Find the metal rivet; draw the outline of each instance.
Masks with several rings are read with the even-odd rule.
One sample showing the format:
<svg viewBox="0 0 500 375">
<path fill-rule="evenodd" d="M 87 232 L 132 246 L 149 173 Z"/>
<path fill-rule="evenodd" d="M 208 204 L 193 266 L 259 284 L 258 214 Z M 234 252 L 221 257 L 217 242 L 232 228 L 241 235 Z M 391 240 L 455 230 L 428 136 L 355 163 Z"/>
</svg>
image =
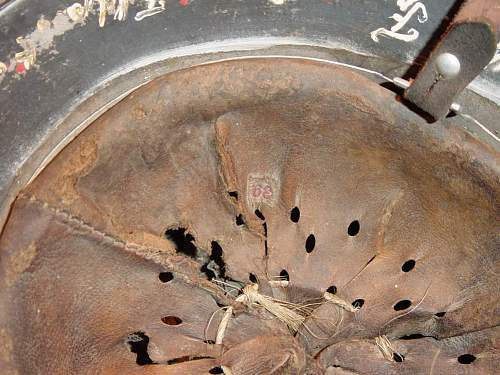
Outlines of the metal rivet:
<svg viewBox="0 0 500 375">
<path fill-rule="evenodd" d="M 438 71 L 444 79 L 452 78 L 456 77 L 460 72 L 460 68 L 461 68 L 459 59 L 454 55 L 450 53 L 443 53 L 437 57 L 436 62 L 436 66 Z"/>
<path fill-rule="evenodd" d="M 451 110 L 454 112 L 459 113 L 461 112 L 461 108 L 460 104 L 456 103 L 452 103 L 450 107 L 450 111 Z"/>
</svg>

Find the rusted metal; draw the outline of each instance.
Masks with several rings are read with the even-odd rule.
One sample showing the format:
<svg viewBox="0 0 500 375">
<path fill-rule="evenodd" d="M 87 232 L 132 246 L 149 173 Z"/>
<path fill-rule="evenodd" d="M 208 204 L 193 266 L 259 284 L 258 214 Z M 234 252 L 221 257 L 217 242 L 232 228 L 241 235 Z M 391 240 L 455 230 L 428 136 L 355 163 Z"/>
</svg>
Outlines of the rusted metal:
<svg viewBox="0 0 500 375">
<path fill-rule="evenodd" d="M 421 70 L 405 92 L 405 98 L 410 101 L 429 114 L 436 120 L 442 119 L 449 113 L 451 105 L 465 88 L 488 64 L 495 54 L 497 42 L 495 33 L 500 30 L 500 3 L 496 0 L 469 0 L 464 2 L 453 22 L 444 34 Z M 458 61 L 459 68 L 455 75 L 449 75 L 440 68 L 440 61 L 444 56 L 450 56 Z"/>
<path fill-rule="evenodd" d="M 0 240 L 0 367 L 3 374 L 96 374 L 189 374 L 218 373 L 228 368 L 235 374 L 333 374 L 348 370 L 357 373 L 429 373 L 451 374 L 479 371 L 493 374 L 498 358 L 497 326 L 499 322 L 498 251 L 499 154 L 457 128 L 429 127 L 425 121 L 394 100 L 393 93 L 347 69 L 321 63 L 276 58 L 231 61 L 187 69 L 161 78 L 134 92 L 107 112 L 66 147 L 17 199 Z M 235 305 L 221 345 L 213 344 L 224 306 L 233 306 L 238 287 L 257 281 L 262 294 L 308 308 L 305 323 L 295 336 L 282 321 L 258 307 Z M 388 335 L 402 361 L 388 361 L 374 344 L 374 337 Z M 357 308 L 347 309 L 322 298 L 326 291 Z M 477 359 L 467 364 L 458 362 L 466 353 Z"/>
</svg>

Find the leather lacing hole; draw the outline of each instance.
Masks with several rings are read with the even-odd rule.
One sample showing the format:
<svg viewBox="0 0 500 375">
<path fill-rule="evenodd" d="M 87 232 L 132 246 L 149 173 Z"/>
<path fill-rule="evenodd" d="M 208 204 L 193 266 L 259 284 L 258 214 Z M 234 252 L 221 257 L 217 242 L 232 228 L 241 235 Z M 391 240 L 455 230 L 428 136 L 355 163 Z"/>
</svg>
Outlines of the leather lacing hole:
<svg viewBox="0 0 500 375">
<path fill-rule="evenodd" d="M 288 272 L 284 269 L 280 272 L 280 276 L 282 280 L 284 280 L 289 281 L 290 279 Z"/>
<path fill-rule="evenodd" d="M 460 355 L 457 359 L 460 364 L 469 364 L 473 363 L 476 359 L 476 358 L 474 355 L 470 354 L 462 354 L 464 355 Z"/>
<path fill-rule="evenodd" d="M 260 210 L 256 209 L 254 212 L 256 216 L 260 219 L 264 221 L 265 219 L 265 217 Z"/>
<path fill-rule="evenodd" d="M 298 207 L 294 207 L 291 211 L 290 216 L 290 220 L 295 223 L 298 223 L 300 218 L 300 211 Z"/>
<path fill-rule="evenodd" d="M 174 326 L 180 325 L 182 323 L 182 319 L 178 318 L 180 317 L 172 316 L 166 316 L 161 319 L 162 322 L 167 325 Z"/>
<path fill-rule="evenodd" d="M 237 226 L 241 226 L 245 224 L 245 222 L 242 214 L 239 214 L 236 218 L 235 220 L 237 225 Z"/>
<path fill-rule="evenodd" d="M 411 271 L 414 267 L 416 263 L 415 260 L 408 260 L 403 264 L 401 268 L 403 272 L 407 272 Z"/>
<path fill-rule="evenodd" d="M 404 310 L 410 307 L 411 305 L 412 304 L 410 300 L 401 300 L 394 305 L 394 309 L 395 311 L 399 311 Z"/>
<path fill-rule="evenodd" d="M 365 303 L 364 299 L 356 299 L 356 300 L 352 302 L 352 306 L 356 308 L 361 308 L 364 304 Z"/>
<path fill-rule="evenodd" d="M 306 240 L 305 247 L 307 253 L 311 253 L 314 250 L 315 246 L 315 236 L 312 234 L 310 234 Z"/>
<path fill-rule="evenodd" d="M 174 277 L 172 273 L 170 272 L 161 272 L 159 275 L 159 279 L 162 283 L 166 283 L 172 281 Z"/>
<path fill-rule="evenodd" d="M 332 286 L 328 287 L 326 291 L 331 294 L 336 294 L 337 292 L 337 287 L 335 286 Z"/>
<path fill-rule="evenodd" d="M 356 236 L 359 232 L 360 228 L 360 224 L 358 220 L 354 220 L 353 223 L 352 221 L 348 227 L 348 235 L 351 236 Z"/>
<path fill-rule="evenodd" d="M 394 353 L 393 355 L 393 359 L 394 361 L 399 363 L 403 362 L 405 358 L 404 355 L 403 355 L 399 353 Z"/>
</svg>

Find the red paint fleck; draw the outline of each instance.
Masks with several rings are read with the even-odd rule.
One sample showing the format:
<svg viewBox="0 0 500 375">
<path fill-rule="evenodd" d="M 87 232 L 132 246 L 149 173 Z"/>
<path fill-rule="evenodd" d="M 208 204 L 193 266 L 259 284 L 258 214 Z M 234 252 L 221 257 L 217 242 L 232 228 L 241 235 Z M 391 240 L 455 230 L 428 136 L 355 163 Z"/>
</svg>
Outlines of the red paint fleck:
<svg viewBox="0 0 500 375">
<path fill-rule="evenodd" d="M 16 65 L 15 69 L 16 73 L 21 74 L 25 73 L 26 72 L 26 68 L 23 62 L 18 62 Z"/>
<path fill-rule="evenodd" d="M 179 4 L 182 6 L 188 6 L 189 4 L 189 0 L 179 0 Z"/>
</svg>

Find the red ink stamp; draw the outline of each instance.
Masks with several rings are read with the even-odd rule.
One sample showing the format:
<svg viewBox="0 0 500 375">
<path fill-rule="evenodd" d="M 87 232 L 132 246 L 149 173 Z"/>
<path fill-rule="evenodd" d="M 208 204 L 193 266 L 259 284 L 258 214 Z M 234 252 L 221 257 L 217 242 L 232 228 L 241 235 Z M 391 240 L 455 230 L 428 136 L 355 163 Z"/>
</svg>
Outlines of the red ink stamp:
<svg viewBox="0 0 500 375">
<path fill-rule="evenodd" d="M 247 200 L 249 206 L 255 207 L 261 204 L 266 204 L 270 206 L 273 206 L 277 199 L 278 189 L 279 188 L 278 181 L 275 177 L 271 176 L 259 175 L 252 174 L 248 176 L 247 185 Z"/>
</svg>

